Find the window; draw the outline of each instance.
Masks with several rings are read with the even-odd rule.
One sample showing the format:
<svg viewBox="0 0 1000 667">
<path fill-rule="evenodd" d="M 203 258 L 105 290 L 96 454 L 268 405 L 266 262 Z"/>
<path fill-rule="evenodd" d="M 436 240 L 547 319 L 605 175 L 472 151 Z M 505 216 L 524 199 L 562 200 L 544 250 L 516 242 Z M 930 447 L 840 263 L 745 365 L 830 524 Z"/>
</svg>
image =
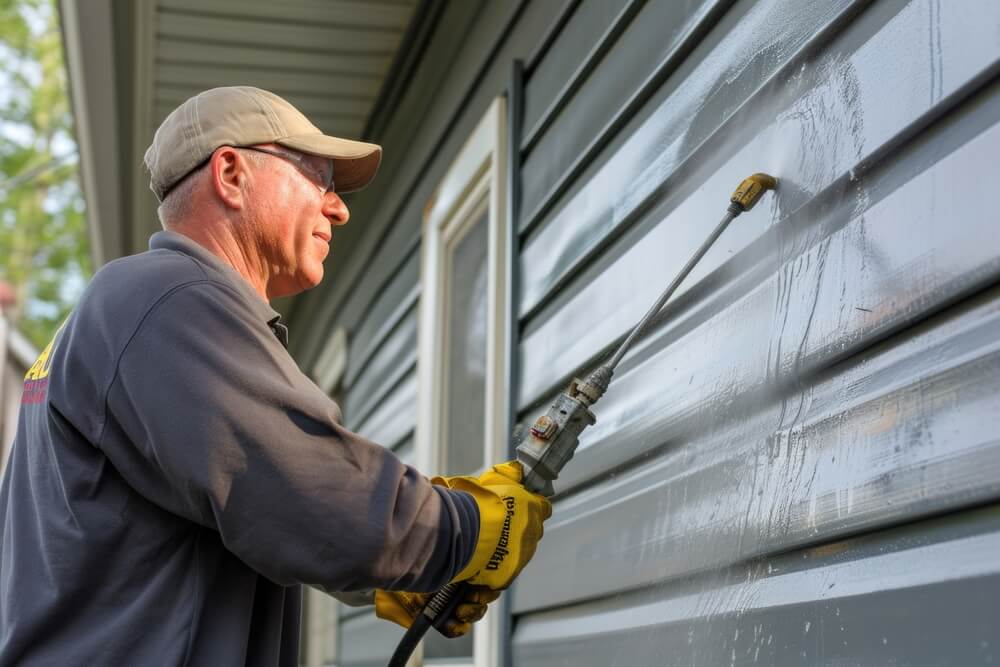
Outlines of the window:
<svg viewBox="0 0 1000 667">
<path fill-rule="evenodd" d="M 494 101 L 444 176 L 425 212 L 422 249 L 419 348 L 419 407 L 415 447 L 417 467 L 429 474 L 472 474 L 505 458 L 507 445 L 506 390 L 503 384 L 508 358 L 504 340 L 507 313 L 508 251 L 506 228 L 506 109 L 503 97 Z M 484 620 L 477 623 L 470 639 L 442 641 L 427 639 L 424 645 L 424 664 L 492 666 L 498 661 L 499 625 L 492 609 Z"/>
</svg>

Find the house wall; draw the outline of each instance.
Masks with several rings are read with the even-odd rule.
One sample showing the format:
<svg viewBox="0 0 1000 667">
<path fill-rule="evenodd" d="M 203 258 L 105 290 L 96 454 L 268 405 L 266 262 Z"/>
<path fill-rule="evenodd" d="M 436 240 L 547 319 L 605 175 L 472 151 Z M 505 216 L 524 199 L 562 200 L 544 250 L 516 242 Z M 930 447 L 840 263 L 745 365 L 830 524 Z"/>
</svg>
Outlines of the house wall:
<svg viewBox="0 0 1000 667">
<path fill-rule="evenodd" d="M 383 140 L 388 160 L 376 185 L 351 202 L 356 223 L 327 287 L 294 307 L 295 351 L 307 368 L 335 326 L 351 332 L 343 402 L 347 425 L 409 457 L 418 389 L 415 368 L 422 212 L 446 168 L 494 96 L 510 91 L 512 60 L 525 61 L 517 154 L 516 411 L 523 423 L 538 414 L 570 378 L 593 367 L 641 316 L 722 215 L 730 192 L 743 177 L 762 170 L 780 178 L 780 189 L 734 223 L 688 278 L 641 344 L 627 356 L 557 487 L 555 510 L 538 553 L 511 592 L 513 665 L 986 664 L 1000 660 L 998 473 L 1000 469 L 1000 255 L 993 193 L 1000 136 L 1000 6 L 990 1 L 702 0 L 451 4 Z M 383 664 L 401 632 L 361 609 L 341 615 L 339 665 Z"/>
</svg>

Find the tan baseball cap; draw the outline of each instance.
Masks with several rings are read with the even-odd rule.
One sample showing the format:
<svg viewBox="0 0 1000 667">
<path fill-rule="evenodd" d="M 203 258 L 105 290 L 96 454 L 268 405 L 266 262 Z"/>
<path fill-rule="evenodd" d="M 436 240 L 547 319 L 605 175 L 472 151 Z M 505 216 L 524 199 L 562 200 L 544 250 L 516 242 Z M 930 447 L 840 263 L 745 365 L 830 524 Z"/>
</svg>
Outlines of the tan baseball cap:
<svg viewBox="0 0 1000 667">
<path fill-rule="evenodd" d="M 383 151 L 379 145 L 325 135 L 300 112 L 284 99 L 270 92 L 250 86 L 233 86 L 210 89 L 190 98 L 169 114 L 157 130 L 152 143 L 145 153 L 144 162 L 150 174 L 150 187 L 160 202 L 168 190 L 221 146 L 249 146 L 271 142 L 305 153 L 333 159 L 335 188 L 338 193 L 356 191 L 368 185 L 377 172 Z"/>
</svg>

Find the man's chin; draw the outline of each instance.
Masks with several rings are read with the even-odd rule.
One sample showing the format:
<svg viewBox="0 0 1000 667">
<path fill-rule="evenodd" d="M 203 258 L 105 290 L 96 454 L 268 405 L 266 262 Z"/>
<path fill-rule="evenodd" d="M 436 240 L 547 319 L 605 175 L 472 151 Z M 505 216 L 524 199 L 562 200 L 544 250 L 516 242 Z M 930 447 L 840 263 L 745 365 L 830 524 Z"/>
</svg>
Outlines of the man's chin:
<svg viewBox="0 0 1000 667">
<path fill-rule="evenodd" d="M 269 298 L 277 298 L 293 296 L 316 287 L 322 280 L 324 273 L 321 265 L 319 270 L 297 275 L 294 280 L 283 281 L 282 283 L 273 286 L 269 290 Z"/>
<path fill-rule="evenodd" d="M 322 264 L 318 264 L 320 265 L 314 270 L 299 276 L 297 293 L 309 290 L 319 285 L 324 277 L 324 270 Z"/>
</svg>

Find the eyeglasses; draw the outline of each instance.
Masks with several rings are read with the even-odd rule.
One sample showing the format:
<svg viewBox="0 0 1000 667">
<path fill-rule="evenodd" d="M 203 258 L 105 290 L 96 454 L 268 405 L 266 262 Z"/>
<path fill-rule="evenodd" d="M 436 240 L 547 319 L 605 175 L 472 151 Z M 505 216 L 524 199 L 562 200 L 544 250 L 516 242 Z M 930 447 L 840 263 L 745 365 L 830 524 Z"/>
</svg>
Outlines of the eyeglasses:
<svg viewBox="0 0 1000 667">
<path fill-rule="evenodd" d="M 240 149 L 249 150 L 274 156 L 285 160 L 291 163 L 318 186 L 324 194 L 335 191 L 333 163 L 332 159 L 308 156 L 319 159 L 323 159 L 324 168 L 321 170 L 303 154 L 293 152 L 255 146 L 239 146 Z"/>
</svg>

